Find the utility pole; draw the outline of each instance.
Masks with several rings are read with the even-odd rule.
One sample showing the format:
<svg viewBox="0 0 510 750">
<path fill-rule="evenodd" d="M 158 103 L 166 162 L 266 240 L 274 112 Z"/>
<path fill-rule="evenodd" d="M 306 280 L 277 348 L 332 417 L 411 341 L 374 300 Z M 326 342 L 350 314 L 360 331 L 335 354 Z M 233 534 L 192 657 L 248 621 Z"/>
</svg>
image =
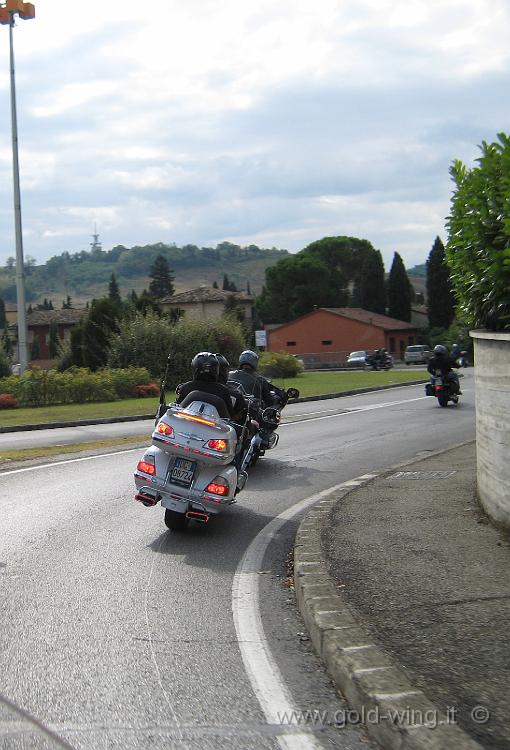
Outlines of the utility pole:
<svg viewBox="0 0 510 750">
<path fill-rule="evenodd" d="M 21 211 L 21 204 L 19 170 L 18 139 L 16 104 L 15 75 L 13 32 L 16 14 L 25 21 L 35 17 L 35 9 L 32 3 L 22 2 L 22 0 L 6 0 L 5 4 L 0 5 L 0 25 L 9 25 L 10 59 L 11 126 L 12 131 L 13 175 L 14 209 L 16 252 L 16 275 L 17 309 L 18 346 L 21 374 L 28 368 L 27 334 L 23 248 Z"/>
</svg>

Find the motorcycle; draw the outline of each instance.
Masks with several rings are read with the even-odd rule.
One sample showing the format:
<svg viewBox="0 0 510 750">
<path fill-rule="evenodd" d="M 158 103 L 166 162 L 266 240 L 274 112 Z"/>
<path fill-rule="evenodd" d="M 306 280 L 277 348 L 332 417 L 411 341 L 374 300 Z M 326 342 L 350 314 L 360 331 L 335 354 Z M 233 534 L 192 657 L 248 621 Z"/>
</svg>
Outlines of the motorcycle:
<svg viewBox="0 0 510 750">
<path fill-rule="evenodd" d="M 137 465 L 134 475 L 137 492 L 134 498 L 148 508 L 160 502 L 165 511 L 165 525 L 173 531 L 183 531 L 191 520 L 207 523 L 227 506 L 235 503 L 237 493 L 243 489 L 247 479 L 247 472 L 235 465 L 241 463 L 241 451 L 248 425 L 234 426 L 225 416 L 224 405 L 219 398 L 200 391 L 194 391 L 187 396 L 180 405 L 165 403 L 165 387 L 168 371 L 168 366 L 161 385 L 160 398 L 151 447 L 147 448 Z"/>
<path fill-rule="evenodd" d="M 425 391 L 427 396 L 434 396 L 438 399 L 439 407 L 447 407 L 450 400 L 453 404 L 457 404 L 459 400 L 459 396 L 456 391 L 455 383 L 448 379 L 440 370 L 436 370 L 435 374 L 431 376 L 431 382 L 425 385 Z"/>
<path fill-rule="evenodd" d="M 228 381 L 229 385 L 238 389 L 249 403 L 249 420 L 257 425 L 256 430 L 245 447 L 241 468 L 245 471 L 256 464 L 259 458 L 265 455 L 266 450 L 273 449 L 278 443 L 280 435 L 276 432 L 281 419 L 281 412 L 290 398 L 299 398 L 299 391 L 294 388 L 290 388 L 285 391 L 280 389 L 271 391 L 275 404 L 262 409 L 260 400 L 244 391 L 242 384 L 236 381 Z"/>
<path fill-rule="evenodd" d="M 467 351 L 461 351 L 458 361 L 460 367 L 465 368 L 469 366 L 468 358 L 467 357 Z"/>
<path fill-rule="evenodd" d="M 367 356 L 366 360 L 365 369 L 368 370 L 372 370 L 376 371 L 381 370 L 390 370 L 393 366 L 393 359 L 391 355 L 387 354 L 383 358 L 372 355 Z"/>
</svg>

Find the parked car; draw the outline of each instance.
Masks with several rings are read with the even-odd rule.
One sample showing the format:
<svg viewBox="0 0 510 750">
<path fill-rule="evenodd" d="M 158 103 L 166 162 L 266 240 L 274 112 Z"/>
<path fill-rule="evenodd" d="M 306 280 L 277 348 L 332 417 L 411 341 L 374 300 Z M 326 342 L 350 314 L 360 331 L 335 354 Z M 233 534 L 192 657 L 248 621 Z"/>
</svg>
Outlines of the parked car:
<svg viewBox="0 0 510 750">
<path fill-rule="evenodd" d="M 364 368 L 371 353 L 365 350 L 360 351 L 355 351 L 350 353 L 348 357 L 346 362 L 346 366 L 350 368 Z"/>
<path fill-rule="evenodd" d="M 424 345 L 411 345 L 406 348 L 404 355 L 404 360 L 406 365 L 415 364 L 427 364 L 432 355 L 432 353 L 428 346 Z"/>
</svg>

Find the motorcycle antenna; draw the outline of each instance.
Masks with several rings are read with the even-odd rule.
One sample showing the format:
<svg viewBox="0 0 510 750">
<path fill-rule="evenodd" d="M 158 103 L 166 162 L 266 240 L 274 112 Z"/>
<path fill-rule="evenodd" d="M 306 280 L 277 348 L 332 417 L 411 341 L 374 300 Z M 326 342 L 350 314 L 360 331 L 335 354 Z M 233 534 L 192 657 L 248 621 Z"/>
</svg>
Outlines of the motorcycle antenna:
<svg viewBox="0 0 510 750">
<path fill-rule="evenodd" d="M 156 423 L 166 411 L 166 395 L 165 391 L 169 372 L 169 368 L 171 363 L 172 356 L 170 353 L 167 358 L 165 370 L 160 386 L 159 404 L 156 416 Z"/>
</svg>

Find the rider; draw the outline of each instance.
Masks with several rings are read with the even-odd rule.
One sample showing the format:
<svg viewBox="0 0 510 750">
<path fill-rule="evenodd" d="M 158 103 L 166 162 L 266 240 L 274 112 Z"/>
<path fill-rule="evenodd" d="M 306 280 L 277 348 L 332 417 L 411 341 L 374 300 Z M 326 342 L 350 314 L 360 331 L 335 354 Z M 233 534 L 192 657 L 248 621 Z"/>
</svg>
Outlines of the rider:
<svg viewBox="0 0 510 750">
<path fill-rule="evenodd" d="M 458 360 L 461 354 L 461 348 L 458 343 L 454 343 L 451 348 L 450 353 L 451 358 L 455 360 Z"/>
<path fill-rule="evenodd" d="M 258 363 L 259 357 L 257 353 L 251 350 L 245 350 L 240 355 L 238 369 L 233 371 L 229 374 L 229 380 L 237 381 L 242 385 L 245 392 L 254 396 L 262 403 L 262 408 L 269 405 L 273 405 L 276 400 L 272 391 L 276 391 L 280 390 L 271 385 L 268 380 L 257 372 Z"/>
<path fill-rule="evenodd" d="M 444 345 L 439 344 L 434 347 L 433 353 L 433 357 L 429 360 L 427 370 L 433 376 L 435 375 L 437 370 L 439 370 L 444 378 L 454 384 L 456 394 L 461 395 L 459 380 L 459 376 L 452 368 L 458 368 L 459 366 L 458 362 L 449 355 L 448 350 Z"/>
<path fill-rule="evenodd" d="M 239 424 L 244 424 L 246 420 L 248 407 L 246 400 L 242 395 L 239 390 L 228 384 L 230 365 L 228 361 L 223 355 L 216 353 L 216 357 L 219 364 L 219 369 L 218 382 L 225 385 L 230 394 L 234 415 L 234 421 Z"/>
<path fill-rule="evenodd" d="M 224 383 L 218 382 L 220 365 L 215 354 L 208 352 L 200 352 L 195 355 L 191 362 L 191 366 L 193 379 L 179 386 L 176 391 L 176 403 L 180 404 L 188 394 L 194 391 L 201 391 L 218 397 L 225 403 L 230 420 L 234 420 L 235 416 L 233 404 L 230 392 Z"/>
</svg>

